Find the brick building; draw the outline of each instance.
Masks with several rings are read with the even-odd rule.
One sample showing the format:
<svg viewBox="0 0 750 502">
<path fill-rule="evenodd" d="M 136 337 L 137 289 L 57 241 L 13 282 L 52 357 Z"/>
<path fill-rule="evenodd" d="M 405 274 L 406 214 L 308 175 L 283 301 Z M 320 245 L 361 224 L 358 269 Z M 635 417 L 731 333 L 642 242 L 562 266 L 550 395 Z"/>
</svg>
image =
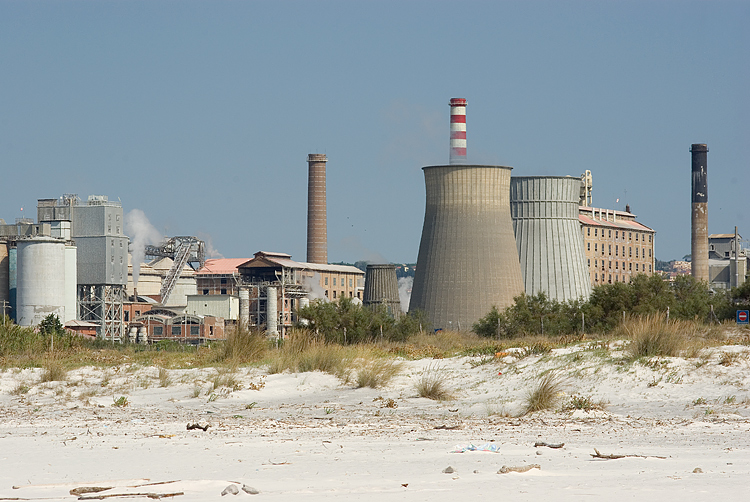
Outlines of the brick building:
<svg viewBox="0 0 750 502">
<path fill-rule="evenodd" d="M 581 206 L 579 210 L 579 219 L 581 223 L 584 240 L 585 254 L 592 286 L 620 282 L 629 283 L 632 276 L 641 273 L 651 275 L 654 271 L 654 249 L 655 231 L 636 221 L 636 216 L 627 210 L 621 211 Z"/>
</svg>

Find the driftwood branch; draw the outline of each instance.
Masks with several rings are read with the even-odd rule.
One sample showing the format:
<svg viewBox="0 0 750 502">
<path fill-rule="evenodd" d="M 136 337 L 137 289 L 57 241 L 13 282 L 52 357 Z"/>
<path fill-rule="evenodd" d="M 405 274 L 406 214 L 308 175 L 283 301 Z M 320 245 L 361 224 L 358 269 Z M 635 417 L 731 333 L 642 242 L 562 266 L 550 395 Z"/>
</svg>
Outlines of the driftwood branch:
<svg viewBox="0 0 750 502">
<path fill-rule="evenodd" d="M 563 448 L 564 447 L 564 443 L 552 443 L 540 442 L 536 442 L 534 446 L 537 447 L 547 447 L 555 449 Z"/>
<path fill-rule="evenodd" d="M 519 466 L 515 467 L 511 466 L 503 466 L 499 469 L 498 474 L 504 474 L 512 472 L 516 472 L 521 473 L 529 471 L 534 468 L 539 469 L 541 468 L 539 464 L 532 464 L 525 466 Z"/>
<path fill-rule="evenodd" d="M 204 426 L 203 426 L 197 423 L 192 423 L 194 424 L 187 424 L 187 430 L 202 429 L 205 433 L 209 427 L 209 423 Z"/>
<path fill-rule="evenodd" d="M 177 496 L 184 495 L 184 492 L 162 493 L 155 493 L 150 492 L 146 493 L 131 493 L 111 494 L 103 495 L 83 496 L 78 498 L 78 500 L 103 500 L 109 498 L 126 498 L 147 497 L 150 499 L 158 499 Z"/>
<path fill-rule="evenodd" d="M 606 455 L 602 454 L 594 447 L 595 454 L 591 454 L 592 458 L 609 459 L 617 459 L 629 457 L 644 458 L 653 458 L 666 459 L 666 457 L 662 456 L 647 455 L 629 454 L 610 454 Z"/>
</svg>

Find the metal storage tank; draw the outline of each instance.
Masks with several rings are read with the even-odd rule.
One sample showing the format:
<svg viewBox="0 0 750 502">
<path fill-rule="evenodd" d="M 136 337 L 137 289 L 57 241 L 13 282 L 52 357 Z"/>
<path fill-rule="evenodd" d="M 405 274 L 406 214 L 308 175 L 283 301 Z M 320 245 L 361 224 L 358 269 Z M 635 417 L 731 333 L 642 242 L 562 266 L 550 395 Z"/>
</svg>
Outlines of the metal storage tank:
<svg viewBox="0 0 750 502">
<path fill-rule="evenodd" d="M 388 314 L 397 319 L 401 317 L 402 313 L 399 296 L 397 275 L 396 274 L 396 265 L 388 264 L 368 264 L 366 268 L 365 283 L 363 299 L 363 305 L 367 307 L 372 306 L 385 305 Z"/>
<path fill-rule="evenodd" d="M 512 304 L 515 296 L 525 293 L 509 210 L 509 190 L 511 167 L 475 165 L 425 166 L 426 202 L 425 216 L 409 310 L 423 310 L 434 328 L 469 330 L 476 321 L 487 314 L 494 305 L 501 310 Z"/>
<path fill-rule="evenodd" d="M 510 194 L 510 206 L 517 249 L 526 293 L 532 296 L 544 291 L 550 299 L 561 301 L 590 297 L 591 288 L 579 216 L 581 182 L 580 178 L 552 176 L 511 177 Z"/>
<path fill-rule="evenodd" d="M 63 240 L 48 238 L 37 237 L 29 239 L 19 240 L 17 244 L 17 311 L 16 320 L 18 325 L 25 326 L 38 325 L 48 314 L 56 314 L 60 320 L 65 318 L 66 287 L 65 244 Z"/>
</svg>

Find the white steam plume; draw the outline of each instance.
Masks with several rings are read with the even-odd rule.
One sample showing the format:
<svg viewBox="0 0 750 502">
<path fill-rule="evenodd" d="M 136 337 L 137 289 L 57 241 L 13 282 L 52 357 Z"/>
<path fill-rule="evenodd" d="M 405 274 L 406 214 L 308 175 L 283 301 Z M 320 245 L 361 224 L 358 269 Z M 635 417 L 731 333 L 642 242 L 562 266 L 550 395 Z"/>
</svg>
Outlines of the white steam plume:
<svg viewBox="0 0 750 502">
<path fill-rule="evenodd" d="M 150 222 L 143 211 L 138 209 L 133 209 L 124 216 L 125 233 L 130 237 L 130 244 L 132 259 L 134 285 L 137 285 L 140 271 L 140 266 L 145 258 L 145 247 L 148 245 L 158 245 L 162 243 L 164 239 L 162 235 Z"/>
<path fill-rule="evenodd" d="M 325 296 L 325 292 L 324 288 L 320 284 L 320 279 L 321 277 L 319 273 L 315 272 L 313 277 L 309 278 L 305 277 L 302 282 L 308 291 L 308 295 L 307 295 L 310 300 L 320 299 L 324 302 L 329 302 L 328 298 Z"/>
<path fill-rule="evenodd" d="M 398 289 L 401 308 L 404 313 L 408 312 L 413 283 L 413 277 L 402 277 L 398 279 Z"/>
</svg>

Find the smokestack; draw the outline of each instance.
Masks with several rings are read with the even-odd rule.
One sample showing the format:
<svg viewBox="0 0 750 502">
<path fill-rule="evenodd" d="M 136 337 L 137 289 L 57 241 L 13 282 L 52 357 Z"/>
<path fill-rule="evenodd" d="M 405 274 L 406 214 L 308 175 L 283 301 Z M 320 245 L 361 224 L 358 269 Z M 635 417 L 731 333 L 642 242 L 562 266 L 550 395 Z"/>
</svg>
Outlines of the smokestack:
<svg viewBox="0 0 750 502">
<path fill-rule="evenodd" d="M 691 268 L 692 276 L 699 281 L 709 282 L 708 244 L 708 229 L 707 206 L 708 201 L 707 182 L 707 156 L 708 148 L 706 144 L 692 144 L 690 150 L 692 154 L 692 207 L 691 230 Z"/>
<path fill-rule="evenodd" d="M 326 198 L 326 166 L 327 158 L 325 154 L 308 154 L 308 202 L 307 225 L 307 263 L 314 263 L 327 264 L 327 221 Z"/>
<path fill-rule="evenodd" d="M 450 101 L 451 112 L 450 123 L 450 164 L 465 164 L 467 159 L 466 150 L 467 146 L 466 137 L 466 110 L 467 100 L 463 98 L 452 98 Z"/>
</svg>

